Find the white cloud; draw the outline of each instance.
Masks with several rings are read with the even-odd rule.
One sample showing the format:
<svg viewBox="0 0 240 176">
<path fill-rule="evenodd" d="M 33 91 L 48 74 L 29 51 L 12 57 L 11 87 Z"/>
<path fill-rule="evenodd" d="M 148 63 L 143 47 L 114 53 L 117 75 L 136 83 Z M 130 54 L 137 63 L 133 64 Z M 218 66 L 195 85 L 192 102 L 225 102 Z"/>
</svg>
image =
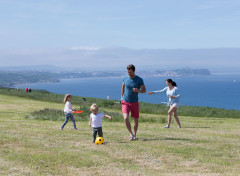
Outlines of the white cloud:
<svg viewBox="0 0 240 176">
<path fill-rule="evenodd" d="M 127 20 L 133 20 L 147 18 L 144 16 L 117 16 L 113 17 L 115 16 L 109 17 L 110 16 L 106 17 L 97 17 L 97 19 L 104 21 L 112 21 Z"/>
<path fill-rule="evenodd" d="M 82 47 L 62 48 L 46 48 L 30 49 L 32 48 L 24 49 L 18 49 L 0 50 L 0 66 L 36 65 L 51 65 L 65 67 L 75 67 L 92 69 L 96 68 L 99 70 L 109 68 L 113 68 L 120 69 L 131 63 L 136 65 L 138 68 L 145 69 L 156 68 L 160 69 L 165 67 L 174 68 L 192 67 L 195 68 L 220 68 L 223 70 L 230 66 L 233 70 L 237 68 L 239 69 L 240 64 L 239 60 L 240 50 L 239 48 L 231 48 L 201 49 L 187 50 L 181 49 L 177 50 L 155 49 L 146 49 L 136 50 L 128 48 L 112 47 L 103 48 L 97 47 L 90 47 L 82 46 Z"/>
<path fill-rule="evenodd" d="M 101 49 L 101 47 L 96 47 L 82 46 L 73 46 L 75 47 L 71 47 L 70 50 L 78 50 L 91 51 L 96 51 Z"/>
</svg>

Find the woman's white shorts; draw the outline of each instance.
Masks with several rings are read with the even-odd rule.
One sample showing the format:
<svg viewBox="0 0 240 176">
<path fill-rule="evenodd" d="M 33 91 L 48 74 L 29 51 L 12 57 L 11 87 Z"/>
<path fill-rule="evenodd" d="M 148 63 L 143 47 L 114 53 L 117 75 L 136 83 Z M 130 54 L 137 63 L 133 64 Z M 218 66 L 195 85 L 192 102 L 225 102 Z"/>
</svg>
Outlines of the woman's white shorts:
<svg viewBox="0 0 240 176">
<path fill-rule="evenodd" d="M 180 106 L 179 103 L 175 103 L 171 105 L 170 104 L 170 108 L 174 107 L 177 108 Z"/>
</svg>

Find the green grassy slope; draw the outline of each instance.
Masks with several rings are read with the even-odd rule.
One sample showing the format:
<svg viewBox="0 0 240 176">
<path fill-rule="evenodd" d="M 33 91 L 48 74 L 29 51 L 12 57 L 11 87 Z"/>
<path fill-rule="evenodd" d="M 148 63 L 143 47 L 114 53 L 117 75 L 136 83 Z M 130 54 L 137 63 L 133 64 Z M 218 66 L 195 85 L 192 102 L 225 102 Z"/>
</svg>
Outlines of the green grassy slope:
<svg viewBox="0 0 240 176">
<path fill-rule="evenodd" d="M 229 110 L 217 108 L 204 107 L 188 106 L 181 106 L 177 112 L 183 116 L 200 117 L 206 117 L 227 118 L 240 118 L 240 111 L 234 110 Z M 64 95 L 56 94 L 52 93 L 42 90 L 33 90 L 33 92 L 29 93 L 25 93 L 25 90 L 21 89 L 18 90 L 10 88 L 1 88 L 0 86 L 0 94 L 10 95 L 32 99 L 43 101 L 55 102 L 56 103 L 61 103 L 63 100 Z M 118 112 L 122 111 L 121 110 L 121 105 L 118 100 L 110 100 L 85 97 L 87 101 L 83 101 L 83 97 L 75 96 L 73 96 L 72 102 L 78 109 L 81 105 L 81 109 L 82 108 L 88 109 L 89 107 L 92 103 L 96 103 L 101 107 L 107 108 L 110 110 L 115 110 Z M 169 107 L 163 105 L 147 103 L 140 102 L 140 112 L 142 113 L 153 114 L 158 114 L 165 115 L 168 111 Z"/>
<path fill-rule="evenodd" d="M 103 131 L 106 144 L 99 146 L 91 143 L 91 129 L 88 125 L 88 120 L 77 121 L 78 130 L 74 132 L 71 121 L 67 124 L 64 130 L 59 130 L 63 121 L 40 120 L 26 119 L 25 116 L 36 111 L 46 108 L 62 110 L 64 106 L 62 102 L 62 96 L 48 93 L 48 98 L 38 97 L 33 94 L 35 98 L 27 96 L 17 96 L 1 92 L 0 98 L 0 175 L 110 175 L 200 175 L 238 175 L 240 171 L 240 130 L 239 132 L 240 119 L 236 118 L 221 118 L 180 116 L 183 128 L 179 130 L 174 120 L 170 129 L 162 128 L 165 124 L 160 121 L 148 122 L 140 122 L 138 134 L 139 140 L 135 141 L 128 141 L 128 133 L 123 121 L 113 121 L 105 120 L 103 123 Z M 106 106 L 100 105 L 100 111 L 121 113 L 117 104 L 110 105 L 106 102 Z M 163 115 L 155 113 L 141 113 L 141 118 L 167 118 L 166 114 Z M 73 107 L 79 107 L 79 101 L 72 102 Z M 75 118 L 83 118 L 80 116 L 75 116 Z M 87 99 L 91 102 L 95 99 Z M 77 100 L 78 96 L 72 98 Z"/>
</svg>

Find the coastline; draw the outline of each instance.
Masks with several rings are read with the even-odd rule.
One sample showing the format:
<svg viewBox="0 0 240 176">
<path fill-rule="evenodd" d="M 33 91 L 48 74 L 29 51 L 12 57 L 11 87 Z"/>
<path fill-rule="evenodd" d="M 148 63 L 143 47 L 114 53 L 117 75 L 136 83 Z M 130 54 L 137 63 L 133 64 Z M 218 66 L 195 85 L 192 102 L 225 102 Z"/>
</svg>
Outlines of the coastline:
<svg viewBox="0 0 240 176">
<path fill-rule="evenodd" d="M 240 75 L 236 77 L 237 78 L 228 75 L 224 76 L 220 75 L 213 75 L 209 76 L 192 76 L 176 77 L 172 77 L 177 83 L 181 91 L 181 99 L 180 104 L 184 106 L 192 106 L 207 107 L 240 110 L 238 101 L 240 98 L 239 90 L 240 82 Z M 56 83 L 44 83 L 17 85 L 13 88 L 24 88 L 29 87 L 33 90 L 34 89 L 46 90 L 46 91 L 54 93 L 63 94 L 69 93 L 75 96 L 91 97 L 96 98 L 107 99 L 107 97 L 112 100 L 120 100 L 121 96 L 122 77 L 94 77 L 89 78 L 80 78 L 60 79 L 60 81 Z M 159 90 L 165 87 L 165 77 L 154 77 L 152 78 L 143 78 L 145 84 L 148 91 Z M 155 104 L 161 104 L 161 102 L 166 102 L 167 98 L 165 94 L 159 94 L 154 96 L 150 96 L 146 94 L 139 94 L 139 102 L 143 102 Z M 197 91 L 197 94 L 193 93 Z"/>
<path fill-rule="evenodd" d="M 179 109 L 179 114 L 181 114 L 181 116 L 186 116 L 190 115 L 196 117 L 211 117 L 236 118 L 240 118 L 240 110 L 234 109 L 219 108 L 206 106 L 183 105 L 181 105 Z M 26 93 L 24 89 L 4 88 L 0 88 L 0 94 L 14 96 L 27 97 L 31 99 L 42 100 L 40 101 L 62 102 L 63 94 L 54 93 L 47 91 L 46 91 L 39 89 L 34 89 L 32 92 Z M 140 100 L 140 104 L 142 111 L 143 109 L 142 113 L 148 113 L 150 114 L 155 113 L 166 114 L 169 109 L 169 107 L 160 103 L 156 104 L 145 102 L 141 102 Z M 121 108 L 120 103 L 115 100 L 109 99 L 88 97 L 84 96 L 85 100 L 87 104 L 96 103 L 103 107 L 110 107 L 120 110 Z M 72 101 L 73 105 L 77 106 L 76 105 L 83 101 L 83 99 L 82 101 L 83 96 L 74 96 L 74 98 Z M 159 108 L 161 108 L 161 110 L 159 113 Z"/>
</svg>

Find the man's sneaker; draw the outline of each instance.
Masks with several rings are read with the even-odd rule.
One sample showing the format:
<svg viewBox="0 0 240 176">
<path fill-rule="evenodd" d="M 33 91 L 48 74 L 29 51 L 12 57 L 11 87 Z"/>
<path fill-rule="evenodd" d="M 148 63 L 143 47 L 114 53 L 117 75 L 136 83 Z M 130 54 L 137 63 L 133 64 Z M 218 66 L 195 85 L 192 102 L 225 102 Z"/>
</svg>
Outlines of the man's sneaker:
<svg viewBox="0 0 240 176">
<path fill-rule="evenodd" d="M 168 125 L 163 128 L 170 128 L 170 126 Z"/>
<path fill-rule="evenodd" d="M 135 140 L 137 140 L 139 139 L 135 136 L 133 136 L 134 141 Z"/>
<path fill-rule="evenodd" d="M 74 128 L 74 130 L 77 130 L 77 128 Z"/>
<path fill-rule="evenodd" d="M 178 128 L 181 128 L 181 126 L 178 126 Z"/>
<path fill-rule="evenodd" d="M 131 141 L 134 140 L 135 136 L 133 135 L 129 137 L 130 142 Z"/>
<path fill-rule="evenodd" d="M 60 127 L 60 130 L 62 130 L 64 129 Z"/>
</svg>

